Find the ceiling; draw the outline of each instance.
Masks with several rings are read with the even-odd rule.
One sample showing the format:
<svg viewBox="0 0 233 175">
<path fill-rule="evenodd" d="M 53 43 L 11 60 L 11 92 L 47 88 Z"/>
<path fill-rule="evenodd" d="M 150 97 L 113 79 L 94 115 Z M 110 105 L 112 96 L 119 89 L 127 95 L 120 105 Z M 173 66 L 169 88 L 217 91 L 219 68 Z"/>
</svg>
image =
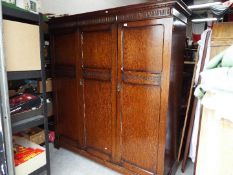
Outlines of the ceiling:
<svg viewBox="0 0 233 175">
<path fill-rule="evenodd" d="M 152 0 L 84 0 L 86 1 L 80 0 L 69 0 L 69 3 L 67 3 L 67 0 L 55 0 L 51 1 L 45 0 L 40 0 L 41 2 L 41 9 L 42 13 L 51 13 L 59 15 L 66 14 L 72 14 L 83 13 L 93 11 L 110 8 L 132 4 L 134 4 L 143 2 L 154 1 Z M 221 0 L 183 0 L 187 5 L 200 4 L 211 2 L 219 1 Z M 197 14 L 201 14 L 204 12 L 197 12 Z"/>
</svg>

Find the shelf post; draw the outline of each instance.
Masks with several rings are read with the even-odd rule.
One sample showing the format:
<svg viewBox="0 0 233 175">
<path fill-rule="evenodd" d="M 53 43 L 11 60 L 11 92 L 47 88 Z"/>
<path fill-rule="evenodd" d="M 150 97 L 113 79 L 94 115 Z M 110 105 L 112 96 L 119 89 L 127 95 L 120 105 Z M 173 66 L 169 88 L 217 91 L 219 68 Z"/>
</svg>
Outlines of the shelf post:
<svg viewBox="0 0 233 175">
<path fill-rule="evenodd" d="M 49 146 L 48 133 L 49 135 L 48 126 L 47 108 L 47 104 L 46 85 L 46 77 L 45 68 L 44 51 L 44 40 L 43 23 L 44 23 L 43 18 L 43 16 L 40 12 L 39 16 L 39 20 L 40 36 L 40 43 L 41 43 L 40 47 L 41 47 L 40 51 L 41 63 L 42 87 L 43 91 L 42 96 L 43 94 L 43 98 L 44 110 L 43 108 L 44 121 L 45 139 L 46 155 L 47 171 L 47 175 L 50 175 L 50 159 Z"/>
<path fill-rule="evenodd" d="M 3 125 L 3 129 L 5 144 L 6 159 L 7 163 L 7 167 L 8 175 L 14 175 L 15 173 L 14 165 L 13 152 L 12 137 L 11 122 L 9 104 L 8 85 L 7 75 L 5 65 L 5 60 L 3 42 L 3 22 L 2 5 L 2 1 L 0 1 L 0 85 L 1 101 L 2 119 Z"/>
</svg>

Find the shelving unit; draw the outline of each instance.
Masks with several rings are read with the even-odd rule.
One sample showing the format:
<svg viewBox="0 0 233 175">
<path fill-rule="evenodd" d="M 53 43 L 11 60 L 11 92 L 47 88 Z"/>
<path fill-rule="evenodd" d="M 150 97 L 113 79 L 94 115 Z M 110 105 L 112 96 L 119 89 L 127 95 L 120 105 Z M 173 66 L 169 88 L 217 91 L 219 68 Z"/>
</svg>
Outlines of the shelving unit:
<svg viewBox="0 0 233 175">
<path fill-rule="evenodd" d="M 42 26 L 43 24 L 43 14 L 34 14 L 10 5 L 2 1 L 1 7 L 2 5 L 2 18 L 5 19 L 29 24 L 38 25 L 40 34 L 40 52 L 41 66 L 41 70 L 23 71 L 14 71 L 6 72 L 5 67 L 4 55 L 2 53 L 1 58 L 1 69 L 2 67 L 1 74 L 5 77 L 1 80 L 1 84 L 5 84 L 3 88 L 0 89 L 4 89 L 4 92 L 0 92 L 5 94 L 5 99 L 6 103 L 4 104 L 7 110 L 5 113 L 4 127 L 6 127 L 5 132 L 9 132 L 7 136 L 5 136 L 5 140 L 11 148 L 7 150 L 8 174 L 10 175 L 14 175 L 14 163 L 12 159 L 13 158 L 12 147 L 12 133 L 16 133 L 37 126 L 44 125 L 45 137 L 46 162 L 46 165 L 43 166 L 36 170 L 32 173 L 30 173 L 34 175 L 39 174 L 44 171 L 47 171 L 47 175 L 50 175 L 50 162 L 49 153 L 48 130 L 47 105 L 42 105 L 42 109 L 23 113 L 10 116 L 9 107 L 9 101 L 8 88 L 7 81 L 12 80 L 35 79 L 42 80 L 42 86 L 43 91 L 42 95 L 43 99 L 43 104 L 47 104 L 46 101 L 46 83 L 45 85 L 46 78 L 45 71 L 44 48 L 44 38 Z M 1 47 L 2 52 L 4 52 L 3 47 Z"/>
</svg>

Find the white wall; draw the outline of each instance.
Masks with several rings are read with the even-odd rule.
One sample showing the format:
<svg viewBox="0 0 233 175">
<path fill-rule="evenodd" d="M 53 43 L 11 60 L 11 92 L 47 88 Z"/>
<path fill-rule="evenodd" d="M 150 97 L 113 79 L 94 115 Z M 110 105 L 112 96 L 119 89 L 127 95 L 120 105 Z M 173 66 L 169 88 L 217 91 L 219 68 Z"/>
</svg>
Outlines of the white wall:
<svg viewBox="0 0 233 175">
<path fill-rule="evenodd" d="M 66 14 L 75 14 L 88 12 L 110 8 L 118 7 L 119 6 L 123 6 L 131 4 L 135 4 L 148 1 L 149 0 L 40 0 L 41 2 L 41 12 L 44 13 L 52 13 L 57 15 Z"/>
</svg>

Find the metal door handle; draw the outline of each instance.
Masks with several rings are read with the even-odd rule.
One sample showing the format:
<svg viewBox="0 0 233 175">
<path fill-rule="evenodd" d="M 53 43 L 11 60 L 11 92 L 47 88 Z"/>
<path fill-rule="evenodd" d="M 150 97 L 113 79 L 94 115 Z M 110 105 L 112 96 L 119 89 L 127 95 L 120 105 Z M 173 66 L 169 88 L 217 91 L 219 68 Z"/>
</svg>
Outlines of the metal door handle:
<svg viewBox="0 0 233 175">
<path fill-rule="evenodd" d="M 80 86 L 83 86 L 83 79 L 80 79 Z"/>
<path fill-rule="evenodd" d="M 121 90 L 121 86 L 120 82 L 117 86 L 117 92 L 120 92 Z"/>
</svg>

